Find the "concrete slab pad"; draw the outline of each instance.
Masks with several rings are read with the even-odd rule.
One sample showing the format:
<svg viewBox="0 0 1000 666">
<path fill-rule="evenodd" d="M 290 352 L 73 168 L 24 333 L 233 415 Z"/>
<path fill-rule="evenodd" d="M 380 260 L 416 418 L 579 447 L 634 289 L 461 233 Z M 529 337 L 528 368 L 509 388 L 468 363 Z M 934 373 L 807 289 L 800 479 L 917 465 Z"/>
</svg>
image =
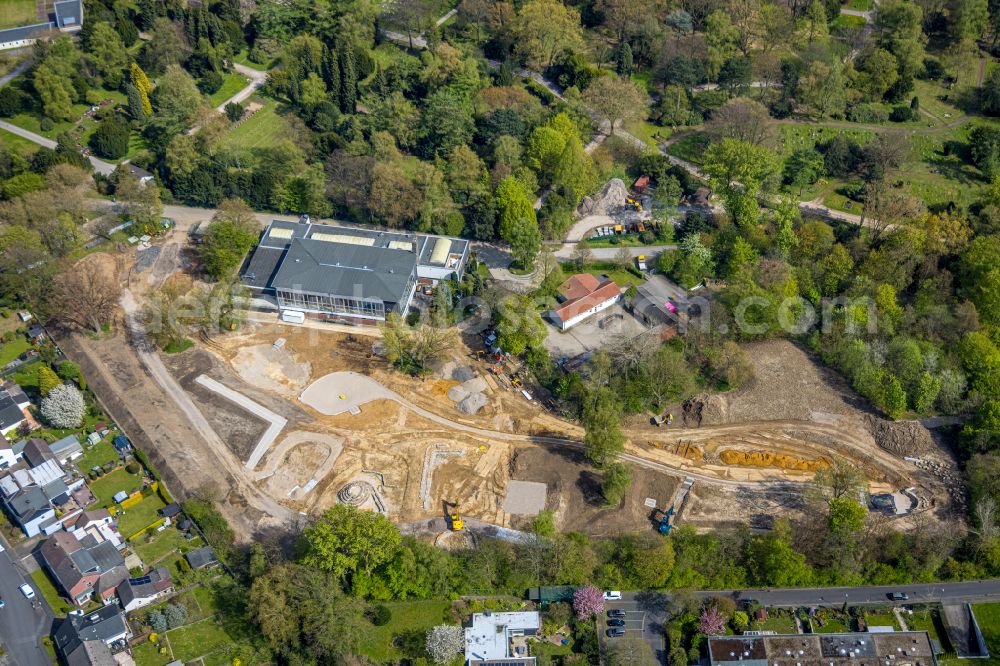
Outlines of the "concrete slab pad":
<svg viewBox="0 0 1000 666">
<path fill-rule="evenodd" d="M 393 399 L 393 394 L 376 381 L 362 374 L 342 371 L 328 374 L 315 381 L 301 393 L 300 398 L 302 402 L 323 414 L 332 416 L 347 412 L 356 413 L 362 404 L 380 399 Z"/>
<path fill-rule="evenodd" d="M 507 484 L 507 492 L 504 504 L 504 510 L 510 514 L 536 515 L 545 508 L 547 493 L 547 487 L 545 483 L 510 480 Z"/>
</svg>

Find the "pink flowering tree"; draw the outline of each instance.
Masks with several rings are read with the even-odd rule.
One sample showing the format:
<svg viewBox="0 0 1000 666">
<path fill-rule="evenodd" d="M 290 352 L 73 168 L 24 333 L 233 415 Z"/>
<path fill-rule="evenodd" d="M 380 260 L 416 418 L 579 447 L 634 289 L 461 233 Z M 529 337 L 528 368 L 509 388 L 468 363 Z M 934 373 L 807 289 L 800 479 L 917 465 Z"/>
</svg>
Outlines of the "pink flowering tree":
<svg viewBox="0 0 1000 666">
<path fill-rule="evenodd" d="M 715 605 L 710 605 L 703 608 L 702 612 L 699 618 L 698 628 L 698 632 L 705 635 L 725 635 L 726 618 Z"/>
<path fill-rule="evenodd" d="M 573 599 L 573 608 L 578 618 L 585 619 L 603 612 L 604 605 L 603 592 L 593 585 L 589 585 L 580 588 L 575 591 Z"/>
</svg>

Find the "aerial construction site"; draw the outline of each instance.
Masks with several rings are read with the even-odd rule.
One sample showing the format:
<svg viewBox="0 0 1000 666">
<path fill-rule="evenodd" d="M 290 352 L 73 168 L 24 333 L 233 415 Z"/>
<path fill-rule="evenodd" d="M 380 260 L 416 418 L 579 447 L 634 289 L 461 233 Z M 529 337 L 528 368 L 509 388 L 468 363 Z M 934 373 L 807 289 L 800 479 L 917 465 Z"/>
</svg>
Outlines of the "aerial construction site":
<svg viewBox="0 0 1000 666">
<path fill-rule="evenodd" d="M 239 331 L 203 340 L 181 354 L 160 354 L 143 338 L 138 305 L 148 285 L 180 269 L 181 257 L 164 249 L 148 269 L 148 278 L 129 273 L 119 323 L 109 335 L 98 338 L 65 331 L 60 341 L 70 357 L 78 360 L 111 414 L 149 454 L 170 485 L 180 492 L 214 498 L 243 539 L 276 533 L 341 501 L 383 513 L 405 530 L 449 547 L 463 545 L 483 531 L 516 536 L 542 510 L 553 511 L 557 529 L 603 536 L 656 528 L 671 507 L 670 523 L 704 529 L 741 524 L 766 529 L 776 517 L 801 518 L 805 507 L 804 486 L 818 469 L 842 458 L 865 472 L 871 494 L 890 498 L 890 517 L 902 528 L 923 519 L 949 519 L 961 510 L 962 495 L 955 462 L 927 429 L 915 422 L 890 424 L 868 413 L 842 381 L 789 341 L 753 344 L 754 381 L 730 394 L 702 394 L 670 409 L 676 418 L 659 428 L 640 416 L 622 424 L 628 440 L 623 461 L 631 467 L 632 485 L 619 506 L 605 507 L 598 474 L 583 454 L 583 428 L 555 416 L 515 387 L 491 374 L 480 336 L 468 335 L 423 379 L 398 372 L 381 355 L 378 329 L 352 331 L 332 326 L 296 326 L 279 323 L 273 315 L 246 322 Z M 456 514 L 467 528 L 460 533 L 449 529 Z"/>
</svg>

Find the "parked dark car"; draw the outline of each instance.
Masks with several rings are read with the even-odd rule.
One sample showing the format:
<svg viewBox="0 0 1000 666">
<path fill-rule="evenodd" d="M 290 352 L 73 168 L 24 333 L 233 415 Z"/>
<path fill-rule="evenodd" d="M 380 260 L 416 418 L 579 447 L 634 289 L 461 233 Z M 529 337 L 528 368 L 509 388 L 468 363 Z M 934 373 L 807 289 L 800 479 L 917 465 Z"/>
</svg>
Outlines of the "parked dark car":
<svg viewBox="0 0 1000 666">
<path fill-rule="evenodd" d="M 610 618 L 626 618 L 626 612 L 621 609 L 613 609 L 607 611 L 607 616 Z"/>
<path fill-rule="evenodd" d="M 621 627 L 625 626 L 625 620 L 618 618 L 614 618 L 607 621 L 607 625 L 610 627 Z"/>
<path fill-rule="evenodd" d="M 607 629 L 606 634 L 609 637 L 621 637 L 625 635 L 625 630 L 619 627 L 615 627 Z"/>
</svg>

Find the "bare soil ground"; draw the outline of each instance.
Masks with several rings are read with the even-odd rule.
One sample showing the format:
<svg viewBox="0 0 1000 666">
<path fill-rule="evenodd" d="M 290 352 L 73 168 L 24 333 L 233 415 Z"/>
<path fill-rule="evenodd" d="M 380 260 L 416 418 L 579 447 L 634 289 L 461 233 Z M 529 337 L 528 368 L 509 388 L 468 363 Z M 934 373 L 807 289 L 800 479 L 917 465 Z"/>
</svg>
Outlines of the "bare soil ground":
<svg viewBox="0 0 1000 666">
<path fill-rule="evenodd" d="M 546 507 L 554 511 L 558 527 L 602 536 L 653 526 L 656 514 L 643 503 L 651 497 L 659 508 L 670 505 L 681 479 L 690 474 L 696 482 L 679 520 L 704 528 L 733 523 L 765 528 L 775 515 L 801 516 L 801 483 L 811 475 L 806 471 L 724 464 L 720 451 L 764 451 L 810 462 L 845 456 L 864 470 L 877 489 L 915 486 L 937 517 L 948 517 L 954 498 L 946 484 L 953 470 L 946 452 L 929 451 L 929 458 L 946 462 L 920 469 L 900 459 L 897 448 L 880 447 L 870 425 L 871 414 L 838 376 L 820 367 L 805 351 L 783 340 L 756 344 L 747 349 L 756 371 L 754 380 L 738 392 L 705 399 L 690 419 L 679 418 L 670 428 L 655 428 L 639 417 L 626 425 L 633 484 L 620 507 L 603 507 L 599 478 L 577 449 L 545 440 L 546 436 L 580 441 L 583 429 L 549 414 L 516 391 L 500 389 L 479 359 L 460 343 L 433 378 L 411 378 L 395 371 L 373 352 L 372 337 L 260 322 L 177 355 L 159 355 L 173 379 L 203 415 L 217 438 L 191 425 L 174 397 L 163 390 L 163 375 L 152 374 L 122 332 L 95 339 L 79 335 L 59 335 L 69 355 L 80 363 L 110 412 L 149 454 L 181 497 L 197 493 L 217 497 L 226 516 L 246 538 L 296 520 L 297 513 L 316 514 L 338 501 L 336 494 L 350 482 L 370 484 L 378 501 L 393 521 L 409 523 L 442 518 L 446 502 L 459 501 L 461 514 L 499 526 L 524 529 L 532 517 L 507 515 L 502 505 L 509 479 L 543 482 L 548 488 Z M 337 370 L 364 373 L 439 421 L 434 421 L 390 399 L 364 403 L 360 414 L 322 415 L 297 399 L 309 383 Z M 243 463 L 265 427 L 262 421 L 193 381 L 204 373 L 290 420 L 256 470 L 245 470 Z M 460 382 L 454 369 L 467 366 L 485 380 L 488 404 L 474 416 L 462 413 L 447 393 Z M 139 295 L 186 265 L 182 253 L 168 245 L 142 279 L 132 280 L 132 290 Z M 454 452 L 432 468 L 427 463 L 433 450 Z M 530 435 L 532 441 L 512 440 L 508 435 Z M 273 346 L 278 337 L 286 340 L 281 349 Z M 686 415 L 679 404 L 674 415 Z"/>
</svg>

